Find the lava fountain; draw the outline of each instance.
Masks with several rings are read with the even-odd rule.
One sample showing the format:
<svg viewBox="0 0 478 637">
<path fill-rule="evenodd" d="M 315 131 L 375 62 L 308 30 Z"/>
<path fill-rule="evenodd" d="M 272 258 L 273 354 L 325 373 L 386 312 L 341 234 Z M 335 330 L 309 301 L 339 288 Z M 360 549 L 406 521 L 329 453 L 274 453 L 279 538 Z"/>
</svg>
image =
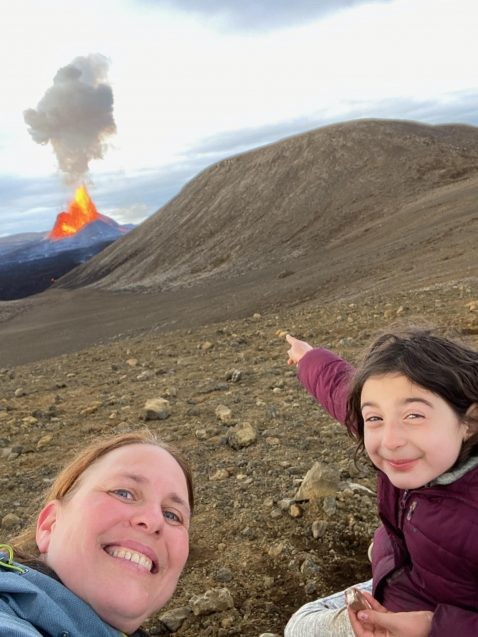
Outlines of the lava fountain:
<svg viewBox="0 0 478 637">
<path fill-rule="evenodd" d="M 77 188 L 74 198 L 70 203 L 67 210 L 58 214 L 55 224 L 48 236 L 49 240 L 59 240 L 67 238 L 75 234 L 85 226 L 101 217 L 89 195 L 85 185 L 82 185 Z"/>
</svg>

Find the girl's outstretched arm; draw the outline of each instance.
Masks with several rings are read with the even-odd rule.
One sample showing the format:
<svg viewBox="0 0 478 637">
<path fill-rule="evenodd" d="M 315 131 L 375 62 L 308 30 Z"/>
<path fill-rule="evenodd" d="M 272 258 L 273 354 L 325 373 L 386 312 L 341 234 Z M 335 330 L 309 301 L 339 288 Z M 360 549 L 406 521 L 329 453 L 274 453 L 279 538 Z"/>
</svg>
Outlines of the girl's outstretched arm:
<svg viewBox="0 0 478 637">
<path fill-rule="evenodd" d="M 290 346 L 288 353 L 288 364 L 296 364 L 298 369 L 298 379 L 304 387 L 322 406 L 333 418 L 343 424 L 345 420 L 346 408 L 346 401 L 349 381 L 354 371 L 354 367 L 334 353 L 324 348 L 314 348 L 309 344 L 290 335 L 286 335 L 287 342 Z"/>
</svg>

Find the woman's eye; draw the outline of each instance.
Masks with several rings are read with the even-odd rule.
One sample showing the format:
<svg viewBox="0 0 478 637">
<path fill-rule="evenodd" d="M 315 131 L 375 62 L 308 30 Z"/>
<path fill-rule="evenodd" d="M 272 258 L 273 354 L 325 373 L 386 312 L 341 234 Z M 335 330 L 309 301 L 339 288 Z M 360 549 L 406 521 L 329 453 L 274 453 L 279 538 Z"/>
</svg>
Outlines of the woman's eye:
<svg viewBox="0 0 478 637">
<path fill-rule="evenodd" d="M 163 514 L 166 519 L 172 523 L 176 524 L 180 524 L 182 523 L 182 519 L 173 511 L 169 510 L 165 510 L 164 509 Z"/>
<path fill-rule="evenodd" d="M 132 500 L 134 499 L 133 495 L 129 490 L 125 489 L 116 489 L 111 491 L 113 494 L 123 499 L 128 500 Z"/>
</svg>

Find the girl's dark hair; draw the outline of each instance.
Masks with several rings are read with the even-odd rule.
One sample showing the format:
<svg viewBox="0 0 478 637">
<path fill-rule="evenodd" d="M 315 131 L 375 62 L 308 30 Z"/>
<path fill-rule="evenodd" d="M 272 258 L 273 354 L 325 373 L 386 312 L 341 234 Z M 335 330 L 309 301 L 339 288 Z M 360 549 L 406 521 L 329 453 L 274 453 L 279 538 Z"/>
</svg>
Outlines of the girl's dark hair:
<svg viewBox="0 0 478 637">
<path fill-rule="evenodd" d="M 473 433 L 463 444 L 455 466 L 478 452 L 478 421 L 475 410 L 474 415 L 466 413 L 474 403 L 478 403 L 478 351 L 456 341 L 433 333 L 430 329 L 412 328 L 401 332 L 383 334 L 373 342 L 352 378 L 347 400 L 346 425 L 349 433 L 359 440 L 359 450 L 363 451 L 364 425 L 361 408 L 361 396 L 364 383 L 372 376 L 394 373 L 406 376 L 411 382 L 424 388 L 439 396 L 445 401 L 461 420 L 467 423 Z"/>
</svg>

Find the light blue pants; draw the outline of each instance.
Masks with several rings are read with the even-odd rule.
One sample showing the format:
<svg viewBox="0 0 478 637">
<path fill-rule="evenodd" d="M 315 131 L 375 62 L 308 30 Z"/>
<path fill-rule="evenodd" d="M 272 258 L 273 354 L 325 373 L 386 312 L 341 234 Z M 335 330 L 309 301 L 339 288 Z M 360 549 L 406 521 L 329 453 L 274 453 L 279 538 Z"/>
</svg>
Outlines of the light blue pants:
<svg viewBox="0 0 478 637">
<path fill-rule="evenodd" d="M 284 637 L 354 637 L 344 600 L 344 590 L 330 596 L 313 601 L 302 606 L 290 619 L 285 629 Z M 372 580 L 354 585 L 361 590 L 372 592 Z"/>
</svg>

